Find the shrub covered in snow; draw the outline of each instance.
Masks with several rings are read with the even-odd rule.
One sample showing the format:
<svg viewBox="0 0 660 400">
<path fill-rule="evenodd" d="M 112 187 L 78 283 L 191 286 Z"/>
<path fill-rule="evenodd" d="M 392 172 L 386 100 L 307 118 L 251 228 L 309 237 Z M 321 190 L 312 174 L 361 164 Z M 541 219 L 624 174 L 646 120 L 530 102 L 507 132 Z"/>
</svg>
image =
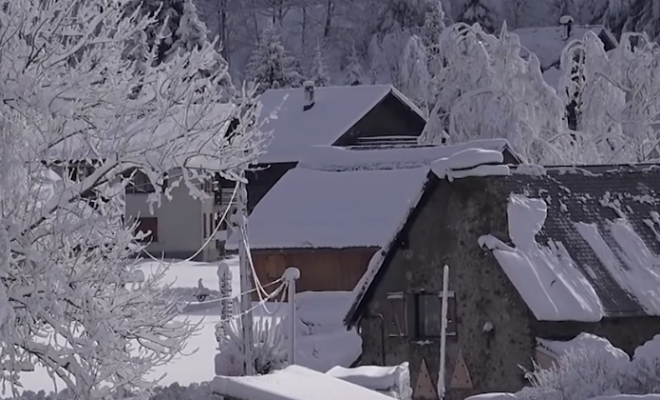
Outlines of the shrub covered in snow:
<svg viewBox="0 0 660 400">
<path fill-rule="evenodd" d="M 654 339 L 637 348 L 631 361 L 625 352 L 613 346 L 605 339 L 589 334 L 580 334 L 559 358 L 550 368 L 542 369 L 537 365 L 534 371 L 526 374 L 533 387 L 524 389 L 515 395 L 516 399 L 542 400 L 583 400 L 619 394 L 639 394 L 656 393 L 660 388 L 660 335 L 656 335 Z"/>
<path fill-rule="evenodd" d="M 174 383 L 168 386 L 159 386 L 154 388 L 151 395 L 149 396 L 149 400 L 216 400 L 219 398 L 213 395 L 210 382 L 204 382 L 200 384 L 194 383 L 188 386 L 182 386 L 177 383 Z M 47 394 L 43 391 L 36 392 L 31 391 L 27 391 L 18 397 L 12 397 L 13 400 L 71 400 L 72 398 L 66 389 L 56 394 L 52 392 Z"/>
<path fill-rule="evenodd" d="M 286 334 L 282 320 L 274 319 L 262 319 L 254 323 L 254 350 L 253 350 L 255 370 L 258 374 L 265 374 L 283 368 L 287 363 L 288 356 L 285 342 Z M 243 360 L 242 349 L 243 343 L 241 323 L 240 319 L 236 319 L 235 323 L 225 324 L 222 330 L 218 329 L 215 334 L 219 344 L 218 348 L 219 352 L 216 356 L 215 365 L 217 375 L 234 376 L 240 376 L 243 371 Z"/>
</svg>

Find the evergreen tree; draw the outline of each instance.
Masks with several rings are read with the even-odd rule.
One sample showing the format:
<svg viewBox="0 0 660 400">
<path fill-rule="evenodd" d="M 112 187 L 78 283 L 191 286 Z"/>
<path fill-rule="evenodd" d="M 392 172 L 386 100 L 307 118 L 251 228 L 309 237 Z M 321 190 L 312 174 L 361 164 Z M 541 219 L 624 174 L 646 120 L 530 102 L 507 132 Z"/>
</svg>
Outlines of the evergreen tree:
<svg viewBox="0 0 660 400">
<path fill-rule="evenodd" d="M 353 45 L 348 59 L 349 63 L 344 70 L 345 76 L 345 85 L 355 86 L 360 85 L 364 83 L 364 75 L 357 52 L 354 45 Z"/>
<path fill-rule="evenodd" d="M 491 33 L 495 32 L 494 11 L 487 7 L 482 0 L 469 0 L 466 5 L 458 20 L 465 23 L 471 25 L 478 23 L 486 32 Z"/>
<path fill-rule="evenodd" d="M 200 49 L 204 46 L 209 44 L 207 27 L 199 20 L 196 7 L 192 0 L 130 0 L 127 4 L 127 12 L 130 13 L 139 7 L 143 15 L 151 15 L 158 21 L 147 28 L 145 40 L 147 47 L 151 49 L 156 46 L 156 56 L 154 62 L 158 64 L 172 57 L 173 55 L 191 51 L 195 49 Z"/>
<path fill-rule="evenodd" d="M 445 14 L 442 5 L 441 0 L 432 0 L 430 6 L 425 15 L 424 23 L 422 27 L 420 36 L 423 44 L 429 50 L 436 46 L 438 42 L 438 37 L 445 28 Z"/>
<path fill-rule="evenodd" d="M 330 78 L 325 62 L 322 52 L 320 42 L 317 42 L 316 50 L 312 65 L 310 77 L 314 82 L 316 86 L 330 86 Z"/>
<path fill-rule="evenodd" d="M 247 78 L 260 86 L 260 92 L 273 88 L 299 87 L 303 81 L 299 68 L 295 59 L 288 55 L 272 22 L 262 33 L 261 37 L 250 57 L 247 67 Z"/>
</svg>

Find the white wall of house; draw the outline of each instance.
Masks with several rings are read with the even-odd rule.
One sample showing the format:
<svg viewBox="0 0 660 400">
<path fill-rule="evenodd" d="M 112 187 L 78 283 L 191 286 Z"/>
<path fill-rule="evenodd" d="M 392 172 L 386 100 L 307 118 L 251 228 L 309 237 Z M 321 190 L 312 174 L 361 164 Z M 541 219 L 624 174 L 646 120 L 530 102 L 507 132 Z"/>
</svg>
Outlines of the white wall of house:
<svg viewBox="0 0 660 400">
<path fill-rule="evenodd" d="M 172 199 L 169 200 L 163 196 L 160 207 L 154 205 L 154 214 L 150 213 L 147 201 L 149 194 L 141 193 L 126 193 L 126 212 L 127 220 L 131 217 L 157 217 L 158 240 L 149 244 L 146 250 L 156 257 L 181 258 L 189 257 L 199 250 L 203 243 L 202 210 L 206 208 L 206 204 L 212 204 L 212 199 L 201 201 L 191 196 L 187 187 L 183 185 L 172 189 Z M 203 254 L 195 259 L 207 259 Z"/>
</svg>

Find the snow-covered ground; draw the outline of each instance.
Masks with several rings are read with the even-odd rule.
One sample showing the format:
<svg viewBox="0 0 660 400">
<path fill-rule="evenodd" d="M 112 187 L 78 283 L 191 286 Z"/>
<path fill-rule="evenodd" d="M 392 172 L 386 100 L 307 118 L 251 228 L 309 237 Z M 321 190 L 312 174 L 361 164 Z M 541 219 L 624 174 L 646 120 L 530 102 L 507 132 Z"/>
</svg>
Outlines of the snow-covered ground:
<svg viewBox="0 0 660 400">
<path fill-rule="evenodd" d="M 328 292 L 322 293 L 306 292 L 298 295 L 296 315 L 299 319 L 297 333 L 297 363 L 304 366 L 324 373 L 336 365 L 348 367 L 359 357 L 361 350 L 361 339 L 355 331 L 347 331 L 341 322 L 350 304 L 350 292 Z M 215 325 L 219 318 L 219 308 L 213 307 L 202 311 L 198 310 L 181 315 L 179 319 L 201 324 L 199 330 L 194 337 L 189 340 L 183 353 L 170 363 L 153 369 L 147 378 L 154 379 L 162 378 L 160 385 L 168 385 L 175 382 L 184 385 L 209 381 L 214 378 L 214 358 L 217 352 L 217 343 L 215 337 Z M 201 277 L 204 286 L 211 290 L 218 290 L 217 263 L 181 262 L 171 260 L 163 282 L 174 284 L 172 288 L 195 289 Z M 56 388 L 52 380 L 44 369 L 37 366 L 35 371 L 23 373 L 21 379 L 25 389 L 35 391 L 43 390 L 47 392 L 64 389 L 63 383 L 58 380 Z M 269 303 L 266 310 L 263 306 L 254 310 L 255 323 L 264 319 L 285 317 L 289 311 L 288 304 L 275 304 Z M 240 292 L 238 260 L 235 258 L 227 260 L 232 272 L 232 293 L 237 296 Z M 147 276 L 157 270 L 159 263 L 155 261 L 141 263 L 141 268 Z M 0 396 L 9 394 L 0 390 Z"/>
</svg>

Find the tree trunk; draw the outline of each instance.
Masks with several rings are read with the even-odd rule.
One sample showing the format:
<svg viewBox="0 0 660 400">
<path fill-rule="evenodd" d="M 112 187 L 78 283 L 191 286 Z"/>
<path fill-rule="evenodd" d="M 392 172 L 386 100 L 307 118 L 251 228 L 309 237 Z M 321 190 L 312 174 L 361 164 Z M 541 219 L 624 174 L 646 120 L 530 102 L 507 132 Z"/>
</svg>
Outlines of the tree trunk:
<svg viewBox="0 0 660 400">
<path fill-rule="evenodd" d="M 333 0 L 328 0 L 327 2 L 326 13 L 326 18 L 324 28 L 324 33 L 323 35 L 324 39 L 327 39 L 329 35 L 332 21 L 332 15 L 334 11 L 334 4 Z"/>
</svg>

